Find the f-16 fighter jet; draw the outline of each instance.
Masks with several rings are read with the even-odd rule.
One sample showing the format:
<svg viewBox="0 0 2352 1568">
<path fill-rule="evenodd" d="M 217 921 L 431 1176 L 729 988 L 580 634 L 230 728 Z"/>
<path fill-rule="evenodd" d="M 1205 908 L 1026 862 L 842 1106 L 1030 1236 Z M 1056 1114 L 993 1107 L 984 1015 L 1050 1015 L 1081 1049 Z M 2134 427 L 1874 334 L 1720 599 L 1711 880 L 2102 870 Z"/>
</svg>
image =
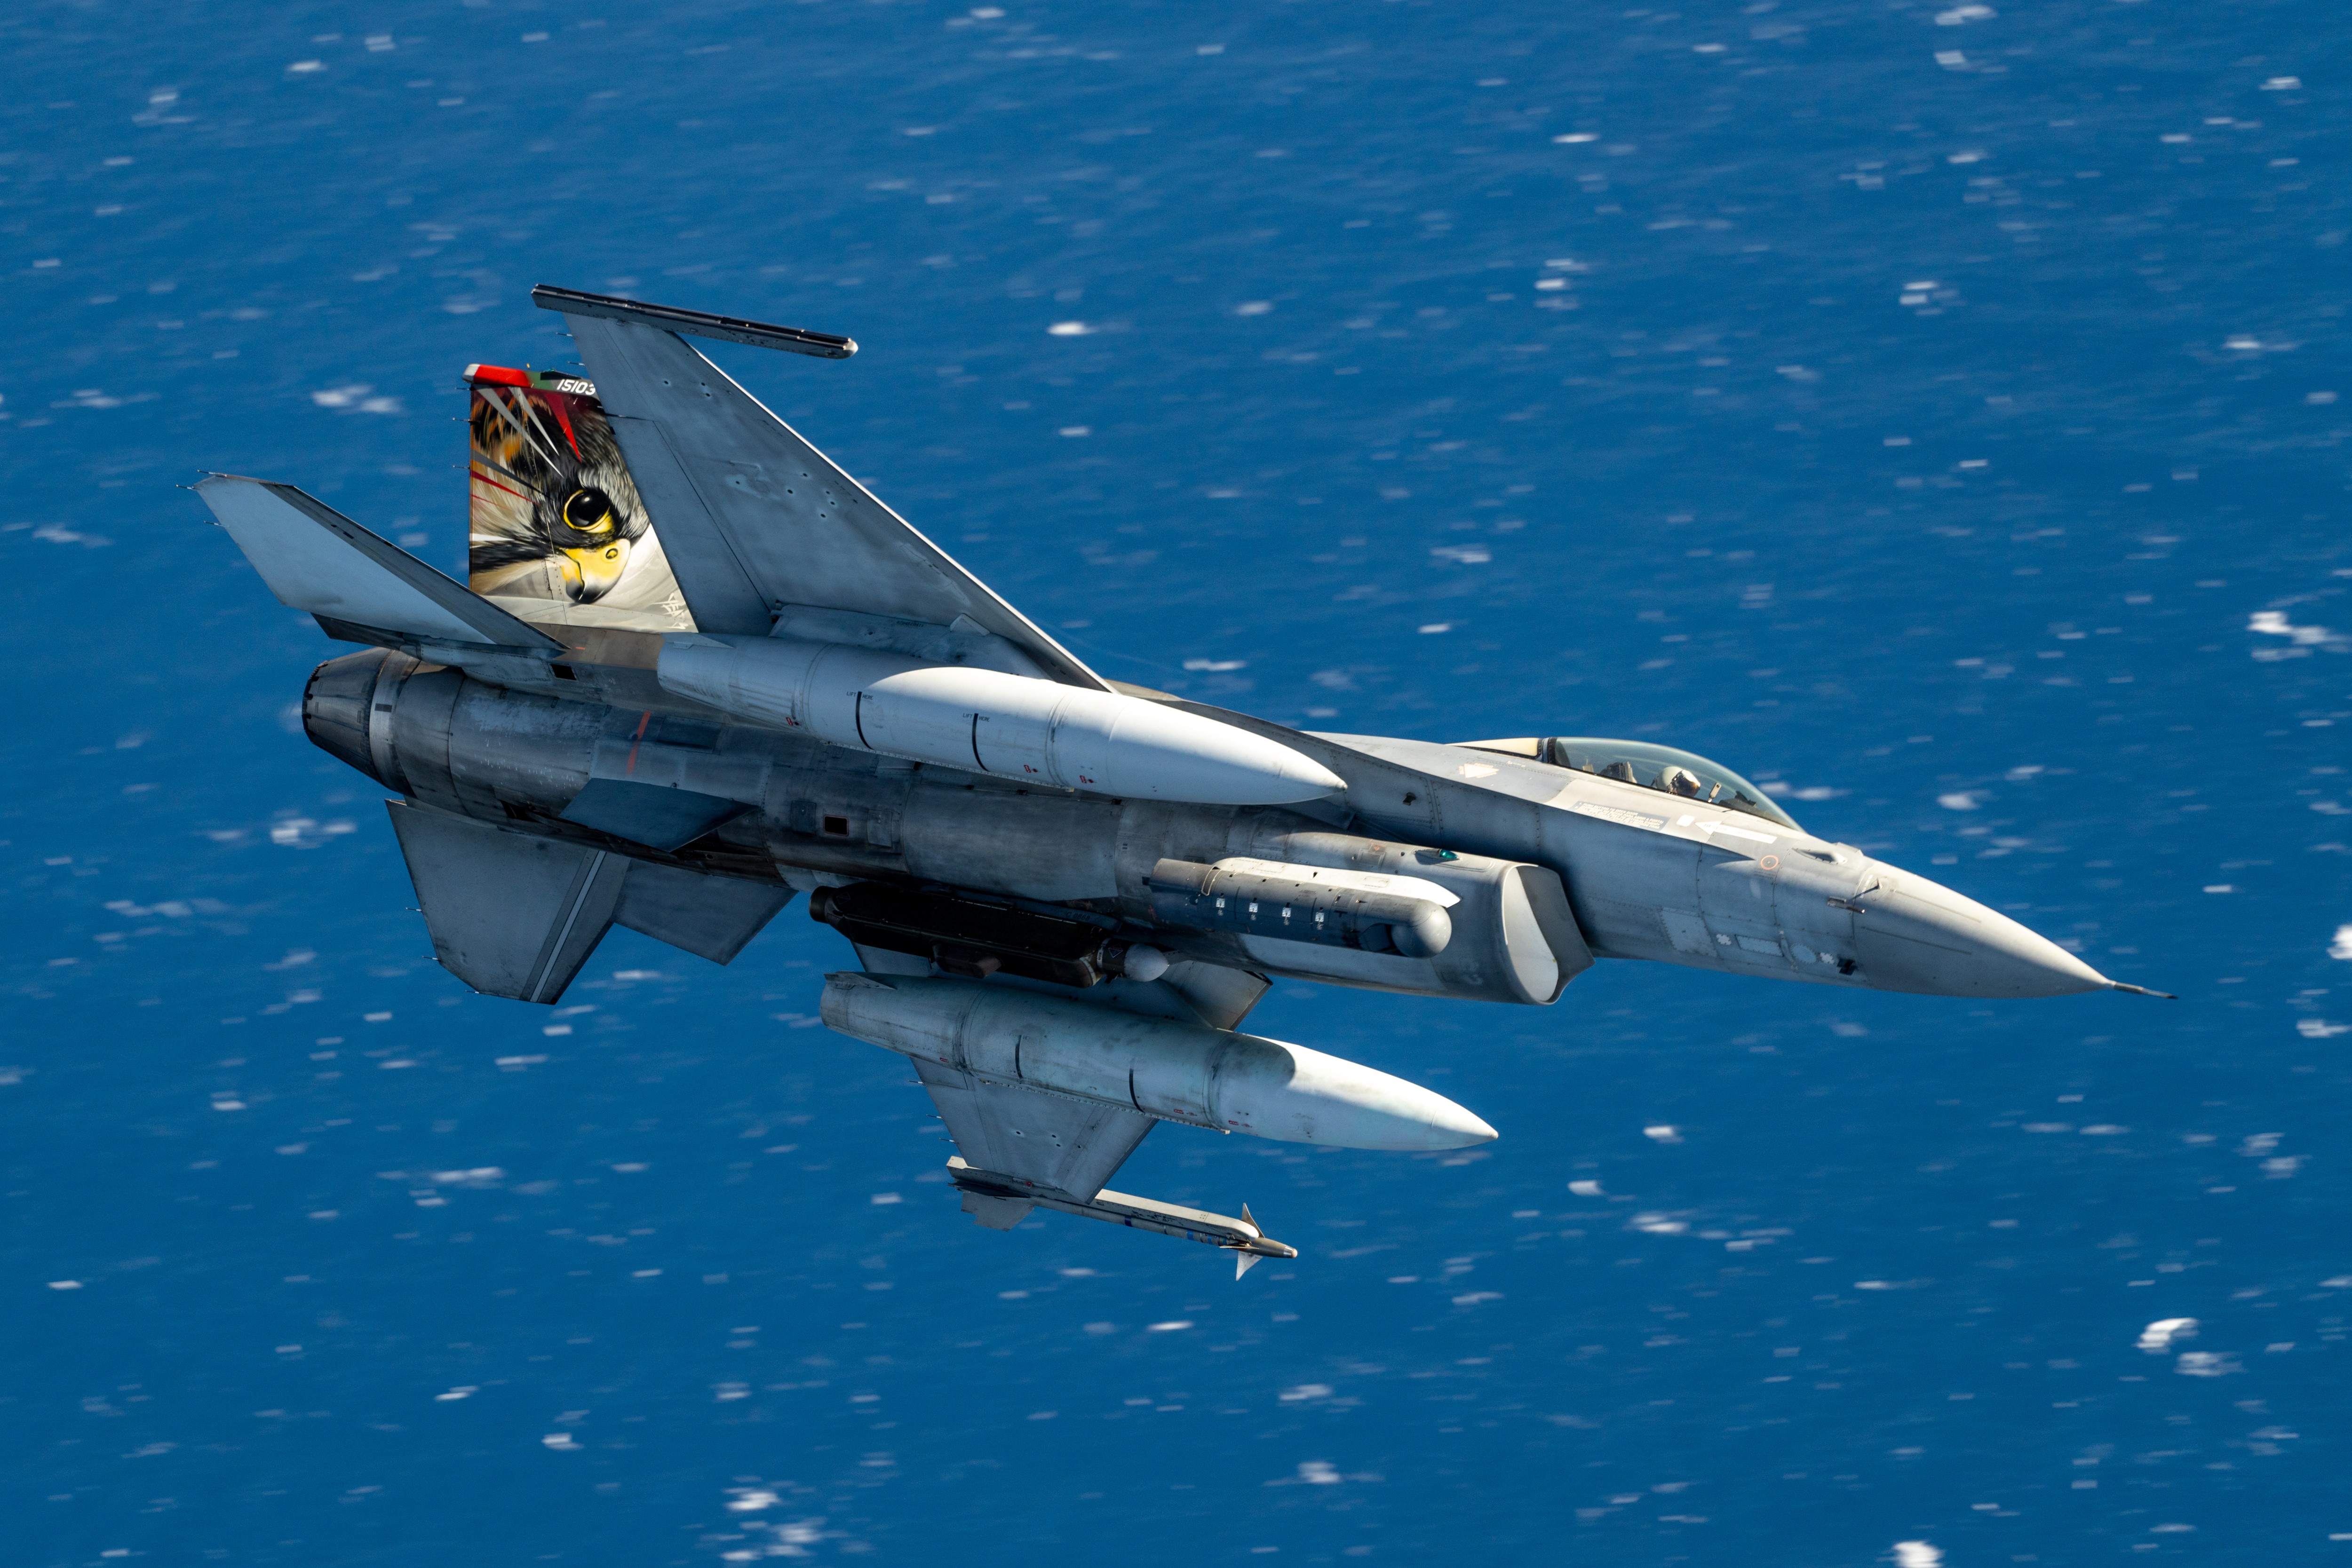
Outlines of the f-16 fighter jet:
<svg viewBox="0 0 2352 1568">
<path fill-rule="evenodd" d="M 615 923 L 723 965 L 794 898 L 847 939 L 857 967 L 826 976 L 821 1016 L 836 1031 L 908 1056 L 958 1148 L 948 1171 L 979 1224 L 1006 1230 L 1040 1207 L 1212 1244 L 1254 1261 L 1297 1255 L 1255 1224 L 1105 1187 L 1156 1122 L 1364 1150 L 1450 1150 L 1496 1136 L 1472 1111 L 1394 1075 L 1241 1028 L 1274 977 L 1517 1006 L 1548 1006 L 1598 957 L 1658 961 L 1785 981 L 1978 998 L 2131 989 L 1990 907 L 1804 830 L 1759 787 L 1703 757 L 1649 743 L 1555 735 L 1446 743 L 1306 732 L 1098 675 L 861 486 L 683 340 L 689 335 L 843 360 L 849 339 L 545 287 L 533 299 L 566 315 L 586 374 L 471 366 L 471 586 L 461 585 L 290 486 L 215 474 L 196 488 L 279 599 L 362 649 L 318 666 L 303 698 L 310 738 L 397 794 L 388 807 L 439 962 L 478 993 L 552 1005 Z"/>
</svg>

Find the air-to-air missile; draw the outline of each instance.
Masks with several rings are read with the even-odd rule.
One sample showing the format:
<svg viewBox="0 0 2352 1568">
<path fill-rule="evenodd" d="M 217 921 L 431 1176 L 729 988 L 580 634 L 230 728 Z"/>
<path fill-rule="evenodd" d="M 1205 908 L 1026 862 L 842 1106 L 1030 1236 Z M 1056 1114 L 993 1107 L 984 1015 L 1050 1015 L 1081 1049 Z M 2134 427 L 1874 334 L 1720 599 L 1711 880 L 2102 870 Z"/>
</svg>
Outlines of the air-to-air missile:
<svg viewBox="0 0 2352 1568">
<path fill-rule="evenodd" d="M 843 360 L 856 344 L 828 335 L 543 287 L 534 300 L 566 315 L 585 373 L 471 366 L 470 584 L 457 582 L 291 486 L 215 474 L 196 488 L 279 599 L 362 650 L 318 666 L 302 702 L 310 738 L 382 784 L 438 961 L 478 993 L 551 1005 L 615 923 L 724 965 L 794 897 L 847 938 L 859 968 L 826 977 L 821 1016 L 836 1031 L 907 1055 L 959 1150 L 948 1171 L 980 1224 L 1010 1229 L 1038 1206 L 1231 1249 L 1240 1268 L 1296 1250 L 1233 1218 L 1104 1188 L 1156 1121 L 1364 1150 L 1456 1149 L 1496 1135 L 1477 1115 L 1423 1088 L 1339 1057 L 1239 1031 L 1274 977 L 1512 1005 L 1548 1006 L 1596 958 L 1643 959 L 1811 984 L 1985 999 L 2133 989 L 1988 906 L 1802 829 L 1764 789 L 1701 756 L 1652 743 L 1569 736 L 1437 742 L 1307 732 L 1100 676 L 920 535 L 683 340 L 691 335 Z"/>
</svg>

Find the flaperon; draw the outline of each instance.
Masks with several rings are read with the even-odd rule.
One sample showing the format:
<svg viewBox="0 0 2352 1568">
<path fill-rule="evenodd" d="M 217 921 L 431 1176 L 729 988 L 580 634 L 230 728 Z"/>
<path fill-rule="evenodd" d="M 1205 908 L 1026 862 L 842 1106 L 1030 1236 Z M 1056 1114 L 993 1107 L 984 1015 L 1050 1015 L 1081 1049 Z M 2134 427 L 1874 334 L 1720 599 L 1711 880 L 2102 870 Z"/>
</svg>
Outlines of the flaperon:
<svg viewBox="0 0 2352 1568">
<path fill-rule="evenodd" d="M 840 360 L 856 351 L 848 339 L 546 287 L 533 298 L 569 317 L 585 376 L 471 366 L 471 587 L 462 586 L 290 486 L 216 474 L 197 488 L 280 600 L 364 650 L 320 665 L 303 701 L 310 737 L 399 795 L 389 807 L 441 963 L 481 993 L 553 1004 L 614 922 L 723 965 L 794 896 L 850 940 L 862 972 L 829 977 L 821 1010 L 833 1029 L 909 1057 L 960 1150 L 949 1170 L 981 1224 L 1008 1229 L 1038 1206 L 1216 1244 L 1249 1263 L 1296 1251 L 1239 1219 L 1104 1190 L 1155 1121 L 1356 1148 L 1434 1150 L 1491 1140 L 1487 1124 L 1433 1092 L 1333 1055 L 1238 1031 L 1272 977 L 1515 1005 L 1549 1005 L 1594 958 L 1647 959 L 1805 983 L 1971 998 L 2042 998 L 2123 987 L 2026 927 L 1944 887 L 1806 832 L 1757 785 L 1699 756 L 1647 743 L 1567 736 L 1440 743 L 1306 732 L 1099 677 L 875 498 L 683 340 L 681 332 Z"/>
</svg>

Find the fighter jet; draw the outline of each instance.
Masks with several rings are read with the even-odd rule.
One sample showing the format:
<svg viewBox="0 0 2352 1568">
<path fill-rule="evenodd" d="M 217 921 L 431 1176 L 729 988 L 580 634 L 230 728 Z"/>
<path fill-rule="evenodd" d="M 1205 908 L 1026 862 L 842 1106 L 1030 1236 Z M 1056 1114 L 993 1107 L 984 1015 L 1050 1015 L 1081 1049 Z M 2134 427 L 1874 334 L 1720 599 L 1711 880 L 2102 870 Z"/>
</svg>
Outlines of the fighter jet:
<svg viewBox="0 0 2352 1568">
<path fill-rule="evenodd" d="M 820 1011 L 834 1030 L 908 1056 L 958 1149 L 947 1171 L 978 1224 L 1009 1230 L 1040 1207 L 1213 1245 L 1253 1262 L 1298 1255 L 1255 1222 L 1109 1190 L 1105 1186 L 1158 1122 L 1343 1148 L 1457 1149 L 1497 1135 L 1474 1112 L 1394 1075 L 1241 1028 L 1276 977 L 1512 1006 L 1548 1007 L 1596 959 L 1648 960 L 1783 981 L 1984 999 L 2132 989 L 1990 907 L 1801 828 L 1762 788 L 1708 758 L 1651 742 L 1557 735 L 1442 742 L 1307 732 L 1099 675 L 874 497 L 685 340 L 693 336 L 839 360 L 857 351 L 850 339 L 543 286 L 534 302 L 565 315 L 585 373 L 471 366 L 471 584 L 461 584 L 290 486 L 215 473 L 194 486 L 278 597 L 361 650 L 319 665 L 301 705 L 310 739 L 381 784 L 439 963 L 479 994 L 553 1005 L 614 924 L 725 965 L 795 897 L 846 939 L 856 967 L 826 976 Z"/>
</svg>

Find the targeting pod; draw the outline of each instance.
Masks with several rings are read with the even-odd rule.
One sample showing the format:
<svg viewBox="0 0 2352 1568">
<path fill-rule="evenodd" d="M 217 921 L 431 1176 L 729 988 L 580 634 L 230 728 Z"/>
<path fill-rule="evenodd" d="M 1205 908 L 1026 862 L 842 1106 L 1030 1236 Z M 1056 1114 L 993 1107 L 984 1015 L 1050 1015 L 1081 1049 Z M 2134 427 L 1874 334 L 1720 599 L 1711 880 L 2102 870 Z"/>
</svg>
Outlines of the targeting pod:
<svg viewBox="0 0 2352 1568">
<path fill-rule="evenodd" d="M 1162 858 L 1155 865 L 1149 883 L 1153 916 L 1171 926 L 1314 943 L 1424 959 L 1444 951 L 1454 936 L 1448 908 L 1459 896 L 1425 879 L 1235 858 L 1210 865 Z"/>
</svg>

